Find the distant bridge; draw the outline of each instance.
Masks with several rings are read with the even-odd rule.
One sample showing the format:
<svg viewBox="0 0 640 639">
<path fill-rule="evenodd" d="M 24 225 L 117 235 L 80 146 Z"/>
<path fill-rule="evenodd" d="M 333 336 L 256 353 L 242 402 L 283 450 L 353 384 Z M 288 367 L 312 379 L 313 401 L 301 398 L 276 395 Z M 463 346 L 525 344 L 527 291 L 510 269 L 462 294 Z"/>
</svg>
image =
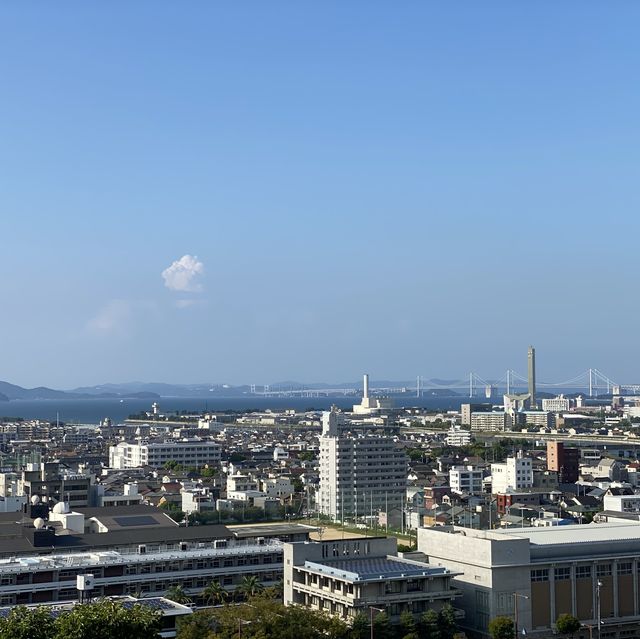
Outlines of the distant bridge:
<svg viewBox="0 0 640 639">
<path fill-rule="evenodd" d="M 500 380 L 486 381 L 476 373 L 472 372 L 464 379 L 445 384 L 435 382 L 424 376 L 417 376 L 415 385 L 399 387 L 371 387 L 371 395 L 411 395 L 419 397 L 432 390 L 440 390 L 467 391 L 470 398 L 502 392 L 509 393 L 527 386 L 527 378 L 510 368 Z M 591 368 L 574 377 L 560 382 L 549 382 L 536 380 L 536 388 L 542 390 L 568 390 L 583 391 L 590 397 L 596 397 L 603 394 L 640 393 L 640 383 L 625 383 L 615 382 L 596 368 Z M 250 388 L 251 394 L 264 397 L 325 397 L 340 396 L 357 398 L 361 396 L 361 391 L 356 388 L 326 388 L 318 389 L 301 387 L 264 385 L 252 384 Z"/>
</svg>

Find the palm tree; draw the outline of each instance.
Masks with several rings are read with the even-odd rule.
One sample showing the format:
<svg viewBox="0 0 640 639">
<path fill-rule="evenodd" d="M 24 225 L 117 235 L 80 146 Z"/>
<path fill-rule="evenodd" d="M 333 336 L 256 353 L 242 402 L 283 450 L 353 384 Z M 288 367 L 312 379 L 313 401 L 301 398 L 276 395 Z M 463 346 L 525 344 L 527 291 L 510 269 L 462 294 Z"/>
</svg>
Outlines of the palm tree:
<svg viewBox="0 0 640 639">
<path fill-rule="evenodd" d="M 186 592 L 182 586 L 178 585 L 174 585 L 167 590 L 164 596 L 168 599 L 175 602 L 181 604 L 187 604 L 192 603 L 192 599 Z"/>
<path fill-rule="evenodd" d="M 221 604 L 225 602 L 228 597 L 228 593 L 218 581 L 213 581 L 203 590 L 202 594 L 203 600 L 212 605 Z"/>
<path fill-rule="evenodd" d="M 273 585 L 269 587 L 264 589 L 264 595 L 269 598 L 282 601 L 284 592 L 284 585 L 282 579 Z"/>
<path fill-rule="evenodd" d="M 239 585 L 236 589 L 236 593 L 238 593 L 246 598 L 250 598 L 255 596 L 264 590 L 264 586 L 255 575 L 249 575 L 244 577 Z"/>
</svg>

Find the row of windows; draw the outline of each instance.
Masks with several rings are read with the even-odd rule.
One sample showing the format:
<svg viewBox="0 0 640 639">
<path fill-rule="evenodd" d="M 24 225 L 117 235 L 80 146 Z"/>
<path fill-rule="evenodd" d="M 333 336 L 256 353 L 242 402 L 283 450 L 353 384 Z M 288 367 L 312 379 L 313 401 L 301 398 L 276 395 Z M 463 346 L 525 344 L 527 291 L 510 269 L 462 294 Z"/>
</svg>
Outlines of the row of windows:
<svg viewBox="0 0 640 639">
<path fill-rule="evenodd" d="M 554 578 L 556 581 L 569 580 L 571 577 L 571 566 L 562 566 L 554 568 Z M 593 567 L 590 565 L 584 565 L 580 566 L 576 566 L 576 579 L 592 578 L 592 571 Z M 548 569 L 531 570 L 531 581 L 548 581 L 549 577 L 549 573 Z M 629 561 L 627 562 L 619 562 L 617 566 L 617 575 L 630 575 L 633 571 L 633 563 Z M 597 577 L 604 577 L 612 575 L 612 568 L 611 564 L 597 564 L 595 568 Z M 640 573 L 640 563 L 638 569 Z"/>
</svg>

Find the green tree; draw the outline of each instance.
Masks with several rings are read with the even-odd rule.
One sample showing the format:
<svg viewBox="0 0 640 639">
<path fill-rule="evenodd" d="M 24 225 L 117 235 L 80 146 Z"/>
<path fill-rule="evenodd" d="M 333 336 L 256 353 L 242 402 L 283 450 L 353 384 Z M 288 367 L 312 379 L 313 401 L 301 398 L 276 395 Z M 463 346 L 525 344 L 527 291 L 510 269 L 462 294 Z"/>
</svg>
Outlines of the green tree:
<svg viewBox="0 0 640 639">
<path fill-rule="evenodd" d="M 192 599 L 186 592 L 182 586 L 178 585 L 174 585 L 166 591 L 165 596 L 166 598 L 179 604 L 187 604 L 192 603 Z"/>
<path fill-rule="evenodd" d="M 378 639 L 392 639 L 394 635 L 394 631 L 389 618 L 386 612 L 378 612 L 374 617 L 373 623 L 374 629 L 374 636 Z"/>
<path fill-rule="evenodd" d="M 556 621 L 556 627 L 558 632 L 562 635 L 569 635 L 573 637 L 575 633 L 580 630 L 581 624 L 579 620 L 574 615 L 564 613 L 559 616 Z"/>
<path fill-rule="evenodd" d="M 228 598 L 229 594 L 218 581 L 212 581 L 202 592 L 203 601 L 212 605 L 216 605 L 224 603 Z"/>
<path fill-rule="evenodd" d="M 235 592 L 239 595 L 244 597 L 247 599 L 254 597 L 259 594 L 264 590 L 264 587 L 256 575 L 247 575 L 242 579 Z"/>
<path fill-rule="evenodd" d="M 370 632 L 368 617 L 362 613 L 358 613 L 353 619 L 348 633 L 349 639 L 368 639 Z"/>
<path fill-rule="evenodd" d="M 184 616 L 177 621 L 177 639 L 210 639 L 214 637 L 214 632 L 217 625 L 215 617 L 212 615 L 210 610 L 202 610 L 193 614 Z"/>
<path fill-rule="evenodd" d="M 136 605 L 131 608 L 125 608 L 120 602 L 109 600 L 103 600 L 95 603 L 77 605 L 70 611 L 59 616 L 55 622 L 56 631 L 55 639 L 112 639 L 116 638 L 137 639 L 149 639 L 158 638 L 161 625 L 161 612 L 154 610 L 147 606 Z M 43 636 L 39 632 L 35 637 Z"/>
<path fill-rule="evenodd" d="M 435 610 L 431 609 L 425 612 L 421 617 L 420 622 L 421 636 L 425 639 L 440 639 L 439 619 L 438 614 Z"/>
<path fill-rule="evenodd" d="M 268 587 L 264 589 L 263 594 L 269 598 L 282 602 L 284 593 L 284 584 L 282 579 L 281 579 L 272 586 Z"/>
<path fill-rule="evenodd" d="M 403 636 L 408 635 L 416 631 L 416 624 L 412 613 L 408 611 L 403 611 L 400 616 L 400 623 L 401 633 Z"/>
<path fill-rule="evenodd" d="M 514 635 L 514 622 L 510 617 L 502 616 L 498 616 L 491 620 L 489 624 L 489 632 L 492 638 L 493 639 L 513 639 Z"/>
<path fill-rule="evenodd" d="M 178 639 L 237 639 L 239 634 L 245 639 L 349 639 L 349 630 L 345 623 L 337 618 L 299 606 L 286 607 L 282 604 L 266 597 L 257 596 L 251 599 L 249 603 L 243 603 L 236 605 L 228 605 L 204 611 L 199 611 L 191 615 L 180 624 Z"/>
<path fill-rule="evenodd" d="M 447 603 L 438 614 L 438 627 L 439 625 L 441 639 L 453 639 L 458 629 L 458 626 L 453 607 Z"/>
<path fill-rule="evenodd" d="M 12 609 L 7 617 L 0 619 L 0 639 L 32 639 L 36 637 L 40 639 L 53 639 L 55 635 L 56 631 L 49 609 L 44 607 L 33 608 L 29 609 L 24 606 L 19 606 Z"/>
</svg>

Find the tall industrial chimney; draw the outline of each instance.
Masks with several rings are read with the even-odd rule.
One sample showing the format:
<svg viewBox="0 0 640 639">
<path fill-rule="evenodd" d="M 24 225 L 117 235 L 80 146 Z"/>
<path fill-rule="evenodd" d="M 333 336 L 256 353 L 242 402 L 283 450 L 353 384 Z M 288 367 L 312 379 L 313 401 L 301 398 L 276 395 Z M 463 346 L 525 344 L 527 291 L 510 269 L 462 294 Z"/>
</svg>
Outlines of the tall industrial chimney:
<svg viewBox="0 0 640 639">
<path fill-rule="evenodd" d="M 531 345 L 528 350 L 528 392 L 530 396 L 530 405 L 531 409 L 537 409 L 536 394 L 536 385 L 535 362 L 535 348 Z"/>
<path fill-rule="evenodd" d="M 369 397 L 369 378 L 368 374 L 364 374 L 363 377 L 363 398 L 366 398 L 365 399 Z"/>
</svg>

